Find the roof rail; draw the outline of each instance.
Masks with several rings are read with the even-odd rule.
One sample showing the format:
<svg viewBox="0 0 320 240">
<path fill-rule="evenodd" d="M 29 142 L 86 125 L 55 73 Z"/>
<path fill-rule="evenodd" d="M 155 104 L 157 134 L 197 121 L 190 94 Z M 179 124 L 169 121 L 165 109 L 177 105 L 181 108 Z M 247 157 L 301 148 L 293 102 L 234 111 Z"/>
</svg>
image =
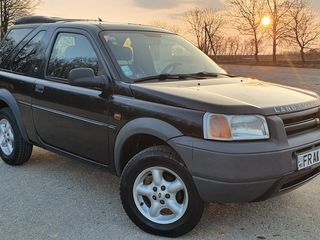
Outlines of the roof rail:
<svg viewBox="0 0 320 240">
<path fill-rule="evenodd" d="M 23 17 L 19 19 L 15 22 L 15 25 L 26 24 L 46 23 L 52 23 L 60 21 L 64 21 L 63 20 L 62 18 L 51 17 L 39 16 L 29 16 L 27 17 Z"/>
<path fill-rule="evenodd" d="M 23 17 L 19 19 L 15 22 L 15 25 L 28 24 L 34 24 L 49 23 L 53 23 L 62 21 L 66 22 L 79 21 L 93 21 L 95 20 L 91 20 L 85 19 L 87 20 L 81 19 L 68 19 L 57 17 L 38 16 L 29 16 L 27 17 Z"/>
</svg>

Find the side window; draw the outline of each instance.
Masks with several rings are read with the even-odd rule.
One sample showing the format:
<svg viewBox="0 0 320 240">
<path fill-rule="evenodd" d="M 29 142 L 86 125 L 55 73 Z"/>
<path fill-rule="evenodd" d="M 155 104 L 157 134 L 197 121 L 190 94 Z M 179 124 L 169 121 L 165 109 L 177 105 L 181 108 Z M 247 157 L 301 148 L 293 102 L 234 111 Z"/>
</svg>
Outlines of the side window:
<svg viewBox="0 0 320 240">
<path fill-rule="evenodd" d="M 57 37 L 56 41 L 53 48 L 50 58 L 47 71 L 47 75 L 51 77 L 63 79 L 67 79 L 69 73 L 72 69 L 84 67 L 87 68 L 92 68 L 97 76 L 100 70 L 98 58 L 94 51 L 94 50 L 88 39 L 84 36 L 79 34 L 67 33 L 60 33 Z"/>
<path fill-rule="evenodd" d="M 31 75 L 37 71 L 38 70 L 35 69 L 40 67 L 42 61 L 41 54 L 44 51 L 41 51 L 41 42 L 45 34 L 45 31 L 41 31 L 26 44 L 15 57 L 13 60 L 12 65 L 12 71 L 19 72 L 27 75 Z"/>
<path fill-rule="evenodd" d="M 0 66 L 2 63 L 5 59 L 18 44 L 33 30 L 29 28 L 24 28 L 26 29 L 13 29 L 7 34 L 0 47 Z"/>
</svg>

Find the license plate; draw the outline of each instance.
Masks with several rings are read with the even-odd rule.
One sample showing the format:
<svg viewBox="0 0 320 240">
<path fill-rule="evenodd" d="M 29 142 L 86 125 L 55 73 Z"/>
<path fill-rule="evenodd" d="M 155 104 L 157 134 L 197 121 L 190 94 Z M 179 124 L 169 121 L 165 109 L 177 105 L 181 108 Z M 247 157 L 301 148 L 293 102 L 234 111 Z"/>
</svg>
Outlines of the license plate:
<svg viewBox="0 0 320 240">
<path fill-rule="evenodd" d="M 320 149 L 318 149 L 298 155 L 298 160 L 297 162 L 298 166 L 298 170 L 301 170 L 315 165 L 320 164 Z"/>
</svg>

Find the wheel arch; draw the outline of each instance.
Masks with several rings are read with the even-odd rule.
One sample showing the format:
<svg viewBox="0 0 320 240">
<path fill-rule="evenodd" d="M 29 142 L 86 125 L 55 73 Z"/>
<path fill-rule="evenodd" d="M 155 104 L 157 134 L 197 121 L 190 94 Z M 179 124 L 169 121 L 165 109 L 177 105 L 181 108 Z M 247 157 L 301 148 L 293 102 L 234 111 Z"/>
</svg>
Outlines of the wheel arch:
<svg viewBox="0 0 320 240">
<path fill-rule="evenodd" d="M 114 164 L 116 173 L 119 177 L 122 173 L 124 162 L 124 149 L 128 142 L 132 137 L 139 136 L 144 136 L 142 135 L 148 136 L 152 138 L 156 141 L 156 140 L 160 143 L 164 143 L 169 146 L 168 140 L 175 137 L 184 135 L 176 128 L 170 124 L 161 120 L 156 119 L 152 118 L 139 118 L 129 122 L 122 128 L 118 134 L 115 142 L 114 153 Z"/>
<path fill-rule="evenodd" d="M 25 141 L 29 142 L 29 141 L 26 130 L 22 122 L 21 113 L 16 100 L 14 97 L 8 90 L 4 89 L 0 89 L 0 108 L 7 107 L 11 110 L 14 116 L 20 131 Z"/>
</svg>

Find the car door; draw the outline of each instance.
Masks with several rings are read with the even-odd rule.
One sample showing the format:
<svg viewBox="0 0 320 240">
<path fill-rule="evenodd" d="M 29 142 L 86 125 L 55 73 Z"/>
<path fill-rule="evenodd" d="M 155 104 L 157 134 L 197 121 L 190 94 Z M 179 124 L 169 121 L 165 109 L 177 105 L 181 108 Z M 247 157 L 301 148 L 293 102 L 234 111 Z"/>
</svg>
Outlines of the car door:
<svg viewBox="0 0 320 240">
<path fill-rule="evenodd" d="M 36 80 L 34 98 L 32 104 L 34 122 L 37 133 L 42 143 L 66 152 L 71 153 L 89 160 L 107 164 L 108 162 L 108 135 L 109 131 L 108 116 L 108 96 L 100 89 L 95 89 L 73 86 L 70 85 L 67 80 L 70 70 L 81 67 L 92 68 L 96 76 L 107 75 L 107 70 L 101 60 L 101 55 L 94 44 L 94 40 L 87 32 L 83 31 L 68 29 L 58 29 L 54 35 L 54 39 L 49 50 L 47 65 L 44 70 L 45 74 L 44 79 Z"/>
<path fill-rule="evenodd" d="M 36 79 L 39 77 L 39 72 L 37 71 L 40 67 L 44 56 L 47 43 L 46 35 L 47 31 L 42 29 L 38 29 L 32 32 L 33 29 L 29 28 L 13 28 L 7 35 L 0 48 L 0 66 L 1 76 L 0 87 L 4 89 L 8 89 L 15 99 L 18 105 L 19 110 L 21 114 L 21 120 L 26 129 L 27 137 L 34 142 L 35 133 L 32 115 L 31 106 L 32 97 Z"/>
</svg>

